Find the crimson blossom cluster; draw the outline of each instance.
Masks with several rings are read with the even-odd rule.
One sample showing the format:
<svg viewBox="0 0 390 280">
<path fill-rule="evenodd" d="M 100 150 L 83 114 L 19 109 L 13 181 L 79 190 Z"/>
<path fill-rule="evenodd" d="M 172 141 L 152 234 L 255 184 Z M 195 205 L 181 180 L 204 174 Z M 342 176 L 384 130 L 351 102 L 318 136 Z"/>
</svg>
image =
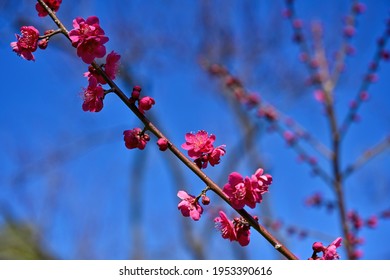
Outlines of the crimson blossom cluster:
<svg viewBox="0 0 390 280">
<path fill-rule="evenodd" d="M 259 168 L 251 177 L 244 177 L 237 172 L 233 172 L 229 175 L 228 180 L 223 189 L 224 194 L 227 196 L 232 207 L 237 210 L 243 209 L 246 204 L 249 208 L 254 208 L 256 204 L 262 202 L 262 195 L 267 192 L 272 181 L 272 176 L 264 173 L 263 169 Z M 212 166 L 220 163 L 220 157 L 226 154 L 225 145 L 222 145 L 215 148 L 213 144 L 216 138 L 214 135 L 210 135 L 205 131 L 201 130 L 196 133 L 188 133 L 184 136 L 186 141 L 181 147 L 187 151 L 190 158 L 194 159 L 194 163 L 200 168 L 206 168 L 208 162 Z M 220 230 L 223 238 L 232 241 L 237 241 L 241 246 L 245 246 L 249 244 L 250 236 L 250 224 L 244 219 L 239 216 L 230 221 L 224 211 L 219 211 L 219 216 L 214 219 L 216 228 Z M 211 202 L 205 194 L 209 188 L 205 188 L 200 195 L 196 197 L 180 189 L 177 195 L 181 200 L 177 207 L 185 217 L 190 217 L 196 221 L 200 219 L 203 209 L 199 202 L 200 197 L 203 205 L 207 205 Z"/>
<path fill-rule="evenodd" d="M 66 34 L 71 42 L 72 46 L 76 48 L 77 55 L 81 58 L 83 62 L 89 64 L 88 71 L 83 74 L 88 79 L 88 86 L 83 89 L 83 99 L 82 110 L 92 112 L 98 112 L 102 110 L 104 105 L 103 103 L 105 95 L 111 90 L 105 90 L 102 86 L 107 84 L 107 79 L 112 81 L 116 78 L 119 68 L 120 55 L 113 51 L 107 55 L 104 63 L 100 66 L 100 70 L 104 72 L 104 77 L 97 68 L 91 65 L 96 58 L 103 58 L 107 53 L 105 45 L 109 39 L 100 25 L 99 18 L 95 16 L 91 16 L 86 19 L 79 17 L 73 20 L 73 29 Z M 21 29 L 21 35 L 17 34 L 16 37 L 17 41 L 10 44 L 14 52 L 15 52 L 24 59 L 35 61 L 34 53 L 38 48 L 45 49 L 49 43 L 49 39 L 54 35 L 63 32 L 63 30 L 49 30 L 44 32 L 44 35 L 40 36 L 38 29 L 33 26 L 23 26 Z M 143 149 L 150 138 L 139 127 L 133 129 L 124 131 L 124 138 L 126 147 L 130 149 L 136 148 Z M 141 87 L 135 86 L 130 99 L 131 102 L 138 102 L 138 109 L 142 113 L 150 109 L 155 103 L 154 99 L 147 96 L 140 98 Z M 45 4 L 54 12 L 58 11 L 62 1 L 46 0 Z M 48 15 L 47 10 L 43 8 L 41 4 L 37 2 L 36 7 L 39 16 L 44 17 Z"/>
</svg>

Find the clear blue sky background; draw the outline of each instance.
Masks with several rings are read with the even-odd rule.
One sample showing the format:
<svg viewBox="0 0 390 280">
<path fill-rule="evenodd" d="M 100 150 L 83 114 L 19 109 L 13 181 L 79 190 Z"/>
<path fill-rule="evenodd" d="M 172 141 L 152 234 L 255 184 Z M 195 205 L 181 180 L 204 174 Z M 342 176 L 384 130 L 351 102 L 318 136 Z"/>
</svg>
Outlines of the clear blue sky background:
<svg viewBox="0 0 390 280">
<path fill-rule="evenodd" d="M 189 248 L 183 230 L 185 220 L 177 210 L 177 189 L 185 189 L 195 194 L 204 187 L 200 180 L 183 168 L 179 162 L 168 153 L 158 151 L 153 137 L 145 151 L 127 150 L 122 140 L 122 131 L 142 125 L 113 94 L 106 97 L 104 109 L 99 113 L 82 112 L 80 92 L 87 85 L 83 74 L 87 68 L 64 37 L 54 37 L 46 51 L 35 52 L 36 62 L 25 61 L 14 54 L 9 45 L 21 25 L 34 25 L 42 31 L 55 26 L 48 18 L 38 18 L 34 7 L 35 3 L 4 1 L 0 3 L 1 100 L 0 109 L 0 203 L 15 219 L 32 223 L 37 228 L 44 247 L 55 256 L 62 259 L 119 259 L 134 258 L 157 259 L 185 259 L 196 258 Z M 292 32 L 288 21 L 282 18 L 283 1 L 211 1 L 201 2 L 203 1 L 163 1 L 63 1 L 58 16 L 70 30 L 73 17 L 97 15 L 110 40 L 107 45 L 108 51 L 114 50 L 122 55 L 122 69 L 117 82 L 128 92 L 134 84 L 142 85 L 144 93 L 155 98 L 156 104 L 149 116 L 178 147 L 182 144 L 186 132 L 204 129 L 216 135 L 216 145 L 227 144 L 227 154 L 220 165 L 205 171 L 222 186 L 230 172 L 237 171 L 249 176 L 257 169 L 244 149 L 238 149 L 239 161 L 232 171 L 226 168 L 234 156 L 233 149 L 242 146 L 241 128 L 216 80 L 209 77 L 199 65 L 198 58 L 206 52 L 217 62 L 223 63 L 252 90 L 260 93 L 262 97 L 296 120 L 329 146 L 329 130 L 320 106 L 313 98 L 313 89 L 304 85 L 308 72 L 298 60 L 298 47 L 291 42 Z M 292 225 L 310 232 L 308 238 L 289 237 L 283 229 L 279 235 L 300 258 L 308 258 L 311 253 L 311 244 L 315 241 L 330 242 L 341 233 L 337 216 L 322 209 L 308 209 L 303 203 L 306 197 L 319 190 L 329 199 L 334 199 L 332 190 L 317 177 L 311 176 L 308 166 L 297 163 L 297 156 L 277 134 L 268 134 L 262 129 L 256 146 L 265 168 L 275 178 L 270 193 L 253 213 L 282 220 L 285 226 Z M 336 91 L 338 117 L 343 118 L 349 102 L 356 94 L 368 65 L 375 51 L 377 38 L 382 34 L 389 15 L 390 1 L 365 1 L 368 9 L 358 20 L 356 37 L 352 40 L 357 55 L 347 58 L 346 70 Z M 343 144 L 342 162 L 344 167 L 355 160 L 363 151 L 390 134 L 389 62 L 380 66 L 379 81 L 370 88 L 371 100 L 362 106 L 360 123 L 352 126 Z M 365 218 L 390 208 L 389 152 L 384 152 L 346 180 L 347 209 L 356 209 Z M 269 244 L 253 231 L 249 247 L 242 248 L 221 238 L 211 222 L 223 203 L 211 194 L 212 202 L 201 220 L 189 223 L 196 240 L 202 244 L 208 259 L 236 258 L 271 259 L 278 258 Z M 342 19 L 349 9 L 349 1 L 297 1 L 297 13 L 304 20 L 306 33 L 312 21 L 321 21 L 324 26 L 326 54 L 330 59 L 342 41 Z M 381 220 L 376 230 L 362 230 L 366 242 L 362 247 L 365 259 L 390 259 L 390 247 L 386 245 L 390 228 L 390 222 Z M 180 186 L 171 172 L 184 176 L 184 185 Z M 325 169 L 329 171 L 329 163 L 320 159 Z M 203 19 L 207 10 L 209 26 Z M 133 81 L 125 80 L 127 72 Z"/>
</svg>

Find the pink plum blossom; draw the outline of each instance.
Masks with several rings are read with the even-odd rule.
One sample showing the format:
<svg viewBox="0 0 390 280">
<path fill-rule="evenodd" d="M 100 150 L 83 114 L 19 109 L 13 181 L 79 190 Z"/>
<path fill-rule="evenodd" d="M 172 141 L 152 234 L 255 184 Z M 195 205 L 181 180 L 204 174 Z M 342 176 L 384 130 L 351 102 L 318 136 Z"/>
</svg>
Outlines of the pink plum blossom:
<svg viewBox="0 0 390 280">
<path fill-rule="evenodd" d="M 217 229 L 221 231 L 222 236 L 224 239 L 228 239 L 231 241 L 236 241 L 237 239 L 237 235 L 232 221 L 228 219 L 226 215 L 223 211 L 219 211 L 219 217 L 216 217 L 214 220 L 215 224 Z"/>
<path fill-rule="evenodd" d="M 35 52 L 38 46 L 39 35 L 39 31 L 33 26 L 22 26 L 20 30 L 21 30 L 21 35 L 16 34 L 16 37 L 17 41 L 10 44 L 14 52 L 15 52 L 24 59 L 34 61 L 35 59 L 34 55 L 31 53 Z"/>
<path fill-rule="evenodd" d="M 185 138 L 186 142 L 181 146 L 183 149 L 188 150 L 188 154 L 192 159 L 196 159 L 202 156 L 202 154 L 207 153 L 205 154 L 210 153 L 213 149 L 213 143 L 216 139 L 215 135 L 211 135 L 209 136 L 207 132 L 203 130 L 200 131 L 199 130 L 196 134 L 190 133 L 186 133 Z"/>
<path fill-rule="evenodd" d="M 84 73 L 84 77 L 87 77 L 89 81 L 92 77 L 97 80 L 98 83 L 104 85 L 102 84 L 106 84 L 106 82 L 105 80 L 92 65 L 89 65 L 88 70 L 89 71 Z"/>
<path fill-rule="evenodd" d="M 228 179 L 228 183 L 223 187 L 223 191 L 227 194 L 232 205 L 235 209 L 241 209 L 245 206 L 246 202 L 247 188 L 245 184 L 246 183 L 250 184 L 249 178 L 248 177 L 245 183 L 242 176 L 237 172 L 233 172 L 229 175 Z"/>
<path fill-rule="evenodd" d="M 83 97 L 84 101 L 82 107 L 83 111 L 97 112 L 101 111 L 103 107 L 104 92 L 103 88 L 99 85 L 98 84 L 96 79 L 92 77 L 89 81 L 89 86 L 84 90 Z"/>
<path fill-rule="evenodd" d="M 213 144 L 216 138 L 215 135 L 209 135 L 205 130 L 201 130 L 196 133 L 186 133 L 185 138 L 186 142 L 180 146 L 188 151 L 188 155 L 193 159 L 195 164 L 200 168 L 206 168 L 209 162 L 212 167 L 220 163 L 220 158 L 226 154 L 225 145 L 221 145 L 215 148 L 214 148 Z"/>
<path fill-rule="evenodd" d="M 241 217 L 230 220 L 223 211 L 219 211 L 219 217 L 216 217 L 214 220 L 216 228 L 220 230 L 223 238 L 232 241 L 236 241 L 242 246 L 247 246 L 250 241 L 250 226 L 246 220 Z M 254 218 L 257 220 L 257 217 Z"/>
<path fill-rule="evenodd" d="M 214 166 L 220 163 L 220 160 L 221 156 L 224 156 L 226 152 L 225 147 L 225 145 L 221 145 L 211 151 L 208 155 L 208 157 L 207 159 L 211 166 Z"/>
<path fill-rule="evenodd" d="M 256 203 L 262 203 L 262 195 L 267 192 L 268 192 L 269 186 L 272 182 L 272 176 L 268 174 L 263 174 L 263 169 L 259 168 L 251 177 L 247 177 L 243 178 L 243 176 L 237 172 L 233 172 L 229 175 L 227 184 L 223 188 L 224 193 L 228 196 L 230 201 L 235 209 L 242 209 L 246 205 L 251 208 L 255 207 Z"/>
<path fill-rule="evenodd" d="M 235 218 L 234 221 L 237 238 L 238 243 L 242 246 L 246 246 L 249 244 L 250 240 L 250 227 L 246 221 L 241 218 Z"/>
<path fill-rule="evenodd" d="M 113 51 L 107 55 L 106 60 L 104 67 L 105 72 L 110 79 L 113 80 L 115 79 L 119 69 L 119 61 L 121 57 L 120 55 Z"/>
<path fill-rule="evenodd" d="M 264 193 L 268 192 L 269 186 L 270 185 L 272 184 L 273 179 L 271 175 L 269 174 L 264 174 L 264 170 L 262 168 L 258 168 L 252 176 L 252 181 L 257 183 L 259 190 L 260 194 L 264 194 Z"/>
<path fill-rule="evenodd" d="M 194 196 L 190 195 L 186 192 L 182 190 L 180 190 L 177 194 L 177 195 L 181 200 L 182 201 L 178 204 L 178 208 L 181 212 L 184 217 L 190 217 L 195 221 L 199 220 L 203 211 L 203 209 Z"/>
<path fill-rule="evenodd" d="M 119 65 L 119 61 L 121 56 L 113 51 L 111 53 L 107 55 L 105 65 L 104 63 L 102 67 L 107 76 L 112 80 L 114 80 L 118 71 Z M 106 84 L 105 80 L 91 64 L 88 68 L 88 72 L 84 73 L 84 76 L 90 79 L 91 77 L 95 77 L 100 84 Z"/>
<path fill-rule="evenodd" d="M 101 58 L 106 54 L 106 49 L 104 45 L 109 39 L 108 37 L 104 36 L 105 34 L 104 30 L 100 27 L 99 20 L 96 16 L 92 16 L 84 20 L 83 18 L 79 17 L 73 20 L 73 25 L 74 29 L 69 32 L 69 37 L 72 41 L 72 45 L 77 48 L 77 55 L 82 58 L 83 61 L 88 64 L 91 64 L 96 57 Z"/>
</svg>

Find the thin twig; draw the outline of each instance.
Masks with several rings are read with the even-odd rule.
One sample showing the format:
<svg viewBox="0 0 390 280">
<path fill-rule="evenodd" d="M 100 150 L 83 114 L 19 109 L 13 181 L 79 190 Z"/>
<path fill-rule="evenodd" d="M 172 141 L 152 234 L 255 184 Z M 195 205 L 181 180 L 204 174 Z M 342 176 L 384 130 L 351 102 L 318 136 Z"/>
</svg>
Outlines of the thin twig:
<svg viewBox="0 0 390 280">
<path fill-rule="evenodd" d="M 335 64 L 333 70 L 331 74 L 331 80 L 334 85 L 336 85 L 343 71 L 346 57 L 348 52 L 350 37 L 346 36 L 344 36 L 340 47 L 337 53 Z M 356 17 L 357 13 L 358 13 L 354 7 L 358 4 L 358 0 L 354 0 L 351 6 L 350 11 L 348 17 L 347 15 L 349 22 L 347 23 L 351 26 L 356 26 Z"/>
<path fill-rule="evenodd" d="M 363 77 L 362 82 L 358 90 L 354 100 L 354 106 L 350 106 L 350 108 L 343 121 L 339 129 L 341 137 L 344 138 L 350 126 L 355 120 L 358 110 L 367 97 L 368 91 L 370 87 L 373 82 L 372 80 L 375 76 L 375 74 L 379 68 L 380 64 L 382 60 L 382 54 L 385 50 L 386 45 L 389 37 L 390 36 L 389 27 L 387 26 L 384 31 L 382 35 L 377 43 L 377 48 L 370 63 L 370 64 Z"/>
<path fill-rule="evenodd" d="M 368 149 L 359 156 L 354 163 L 350 164 L 345 170 L 343 173 L 344 175 L 342 176 L 346 177 L 350 175 L 359 168 L 365 164 L 370 160 L 376 156 L 377 156 L 383 152 L 387 149 L 390 148 L 390 136 L 389 136 L 384 139 L 374 146 Z"/>
</svg>

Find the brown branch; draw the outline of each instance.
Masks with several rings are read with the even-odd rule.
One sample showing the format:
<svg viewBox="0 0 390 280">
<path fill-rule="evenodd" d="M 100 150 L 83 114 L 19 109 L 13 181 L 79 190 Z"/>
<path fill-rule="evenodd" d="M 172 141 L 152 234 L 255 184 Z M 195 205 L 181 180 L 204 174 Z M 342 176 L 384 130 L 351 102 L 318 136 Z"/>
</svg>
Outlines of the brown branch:
<svg viewBox="0 0 390 280">
<path fill-rule="evenodd" d="M 353 259 L 353 248 L 348 239 L 350 231 L 348 226 L 344 193 L 343 186 L 343 174 L 341 170 L 341 136 L 336 117 L 334 105 L 333 91 L 335 87 L 335 82 L 337 79 L 333 80 L 331 76 L 328 63 L 322 41 L 322 27 L 318 24 L 313 25 L 314 49 L 313 57 L 317 67 L 310 65 L 311 59 L 307 45 L 307 42 L 303 38 L 301 28 L 297 28 L 294 24 L 296 17 L 294 9 L 293 1 L 288 1 L 289 17 L 295 32 L 299 37 L 298 42 L 302 51 L 307 57 L 305 60 L 309 73 L 315 77 L 316 77 L 316 82 L 323 92 L 324 96 L 324 106 L 329 126 L 332 150 L 331 163 L 333 176 L 331 185 L 335 191 L 339 212 L 341 227 L 343 232 L 345 248 L 349 259 Z"/>
<path fill-rule="evenodd" d="M 341 227 L 343 232 L 345 248 L 349 259 L 353 259 L 353 248 L 348 239 L 350 232 L 347 219 L 346 206 L 343 187 L 343 175 L 341 171 L 341 138 L 336 117 L 334 105 L 333 90 L 335 86 L 330 75 L 329 67 L 327 61 L 324 49 L 322 43 L 322 29 L 316 27 L 313 31 L 315 38 L 314 40 L 316 55 L 321 75 L 321 85 L 325 98 L 325 108 L 331 134 L 331 138 L 333 154 L 331 162 L 333 173 L 333 186 L 336 196 L 340 219 Z"/>
<path fill-rule="evenodd" d="M 350 233 L 348 225 L 345 200 L 343 186 L 343 175 L 341 171 L 341 142 L 334 105 L 333 90 L 335 86 L 331 80 L 329 68 L 322 42 L 322 28 L 319 26 L 313 26 L 314 44 L 315 52 L 320 74 L 320 84 L 324 94 L 325 99 L 324 102 L 326 114 L 330 129 L 333 154 L 331 161 L 331 164 L 333 172 L 333 187 L 336 195 L 339 212 L 341 227 L 343 232 L 345 248 L 349 259 L 353 259 L 353 250 L 352 246 L 348 240 Z"/>
</svg>

